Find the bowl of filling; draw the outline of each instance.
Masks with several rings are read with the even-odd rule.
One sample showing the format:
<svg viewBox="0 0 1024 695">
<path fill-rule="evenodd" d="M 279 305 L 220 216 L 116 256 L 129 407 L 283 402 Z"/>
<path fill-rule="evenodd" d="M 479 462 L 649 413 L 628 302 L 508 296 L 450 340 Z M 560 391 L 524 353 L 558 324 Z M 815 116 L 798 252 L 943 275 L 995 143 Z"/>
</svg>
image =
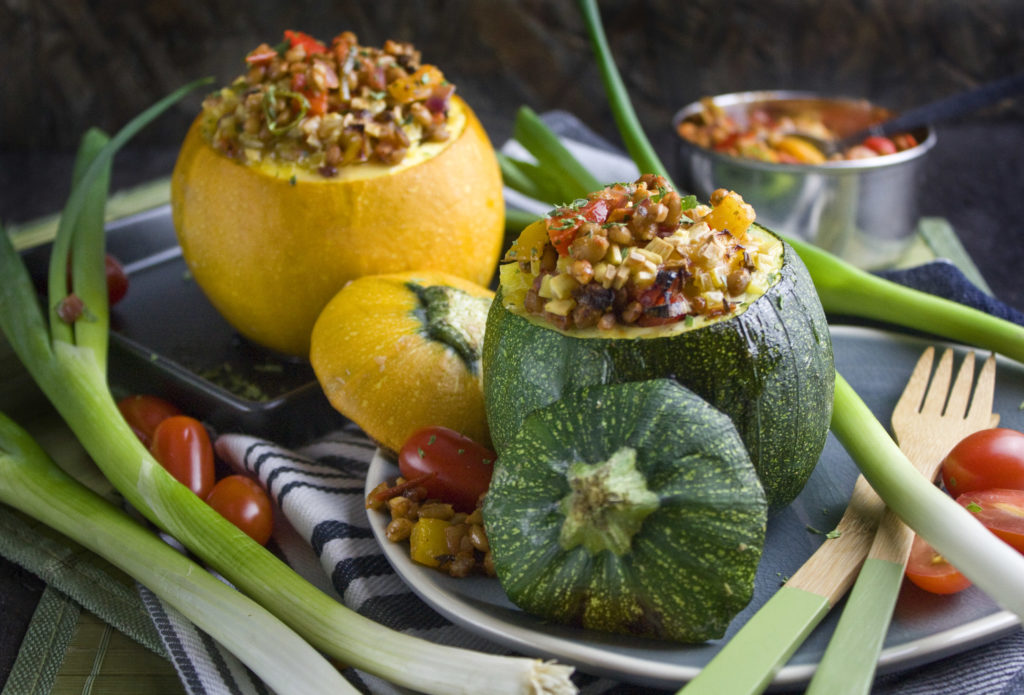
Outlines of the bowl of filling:
<svg viewBox="0 0 1024 695">
<path fill-rule="evenodd" d="M 827 154 L 815 142 L 833 142 L 884 121 L 894 115 L 886 109 L 862 99 L 831 97 L 800 91 L 752 91 L 706 97 L 684 107 L 674 116 L 673 127 L 678 136 L 676 170 L 679 186 L 703 198 L 721 187 L 739 192 L 758 212 L 758 222 L 776 231 L 815 244 L 864 268 L 886 267 L 898 261 L 914 237 L 919 222 L 918 187 L 926 156 L 937 140 L 934 131 L 927 127 L 891 136 L 869 135 L 841 151 Z"/>
</svg>

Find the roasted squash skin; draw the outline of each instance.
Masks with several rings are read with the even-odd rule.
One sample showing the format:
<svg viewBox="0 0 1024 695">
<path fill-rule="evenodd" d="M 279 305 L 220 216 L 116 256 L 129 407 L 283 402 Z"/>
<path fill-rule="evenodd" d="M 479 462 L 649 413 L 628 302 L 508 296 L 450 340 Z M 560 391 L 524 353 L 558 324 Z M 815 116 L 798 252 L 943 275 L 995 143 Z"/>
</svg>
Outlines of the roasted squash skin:
<svg viewBox="0 0 1024 695">
<path fill-rule="evenodd" d="M 310 360 L 319 383 L 334 408 L 361 427 L 380 446 L 395 453 L 416 429 L 434 425 L 449 427 L 486 446 L 489 442 L 482 395 L 480 360 L 486 313 L 493 294 L 489 289 L 452 275 L 431 271 L 414 271 L 365 277 L 353 281 L 333 297 L 319 317 L 312 331 Z"/>
<path fill-rule="evenodd" d="M 216 151 L 202 136 L 202 115 L 191 125 L 170 180 L 172 217 L 185 260 L 195 281 L 226 320 L 247 339 L 279 352 L 304 357 L 308 355 L 312 326 L 323 307 L 348 281 L 364 275 L 419 269 L 439 270 L 485 285 L 492 278 L 504 236 L 504 209 L 500 171 L 490 141 L 471 108 L 456 96 L 452 103 L 466 117 L 462 133 L 435 156 L 380 175 L 326 179 L 241 164 Z"/>
<path fill-rule="evenodd" d="M 831 418 L 834 370 L 830 336 L 825 316 L 807 270 L 793 248 L 784 243 L 782 264 L 777 279 L 763 295 L 734 316 L 672 335 L 639 337 L 580 337 L 543 322 L 516 314 L 504 306 L 500 287 L 489 314 L 483 356 L 485 404 L 493 443 L 499 456 L 528 413 L 584 386 L 668 377 L 679 381 L 731 417 L 750 453 L 772 507 L 785 506 L 802 490 L 824 447 Z"/>
<path fill-rule="evenodd" d="M 731 420 L 674 380 L 656 380 L 586 387 L 530 414 L 499 456 L 482 511 L 497 576 L 510 599 L 525 610 L 563 625 L 693 643 L 722 636 L 731 619 L 750 601 L 764 540 L 767 506 L 755 470 Z"/>
</svg>

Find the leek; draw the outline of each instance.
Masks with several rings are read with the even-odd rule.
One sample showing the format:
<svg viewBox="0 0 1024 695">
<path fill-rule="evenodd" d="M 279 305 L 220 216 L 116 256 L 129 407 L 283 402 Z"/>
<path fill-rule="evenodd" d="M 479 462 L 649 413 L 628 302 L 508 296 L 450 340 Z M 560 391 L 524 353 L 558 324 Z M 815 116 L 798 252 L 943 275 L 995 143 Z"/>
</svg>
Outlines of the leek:
<svg viewBox="0 0 1024 695">
<path fill-rule="evenodd" d="M 245 535 L 177 481 L 157 463 L 123 420 L 107 385 L 104 362 L 108 337 L 105 284 L 88 273 L 102 273 L 102 264 L 86 264 L 81 250 L 103 248 L 103 225 L 89 223 L 88 213 L 103 206 L 94 205 L 94 196 L 107 193 L 96 189 L 119 146 L 195 85 L 191 85 L 166 97 L 132 121 L 98 151 L 75 183 L 59 223 L 51 260 L 48 326 L 25 267 L 6 233 L 0 232 L 0 327 L 35 381 L 106 476 L 129 504 L 321 651 L 346 664 L 423 693 L 479 692 L 504 693 L 575 692 L 569 667 L 532 659 L 497 656 L 442 646 L 392 630 L 350 610 L 298 575 L 284 562 Z M 67 295 L 65 269 L 69 249 L 76 248 L 72 261 L 75 289 L 86 309 L 72 325 L 60 319 L 57 309 Z"/>
<path fill-rule="evenodd" d="M 0 413 L 0 500 L 58 531 L 101 556 L 143 584 L 238 657 L 275 692 L 302 694 L 315 692 L 358 693 L 322 655 L 270 613 L 205 570 L 151 533 L 125 513 L 66 474 L 52 461 L 38 444 L 12 421 Z"/>
</svg>

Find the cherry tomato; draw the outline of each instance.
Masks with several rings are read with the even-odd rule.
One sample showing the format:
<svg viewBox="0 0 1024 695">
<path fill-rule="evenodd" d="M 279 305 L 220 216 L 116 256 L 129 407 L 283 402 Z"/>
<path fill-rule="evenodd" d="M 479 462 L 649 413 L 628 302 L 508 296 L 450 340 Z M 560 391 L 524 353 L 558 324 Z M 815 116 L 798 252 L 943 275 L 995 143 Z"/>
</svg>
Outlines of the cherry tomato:
<svg viewBox="0 0 1024 695">
<path fill-rule="evenodd" d="M 247 476 L 237 474 L 226 476 L 216 483 L 206 498 L 206 502 L 220 514 L 261 545 L 265 545 L 270 538 L 273 527 L 273 507 L 268 495 L 260 484 Z"/>
<path fill-rule="evenodd" d="M 898 151 L 896 145 L 890 138 L 882 136 L 870 136 L 864 140 L 862 144 L 866 147 L 872 150 L 879 155 L 884 155 L 896 153 Z"/>
<path fill-rule="evenodd" d="M 120 262 L 112 255 L 106 253 L 105 260 L 105 268 L 109 305 L 112 306 L 118 303 L 126 295 L 129 285 L 129 279 Z"/>
<path fill-rule="evenodd" d="M 980 522 L 997 536 L 1024 554 L 1024 490 L 1006 489 L 991 489 L 980 491 L 972 491 L 959 496 L 956 501 L 972 512 Z"/>
<path fill-rule="evenodd" d="M 159 424 L 168 417 L 181 414 L 180 410 L 173 404 L 161 398 L 151 395 L 137 394 L 122 398 L 117 404 L 121 413 L 133 431 L 147 448 L 151 445 L 154 432 Z"/>
<path fill-rule="evenodd" d="M 926 591 L 937 594 L 954 594 L 970 586 L 971 582 L 939 554 L 921 536 L 915 536 L 907 563 L 906 572 L 907 579 L 920 588 Z"/>
<path fill-rule="evenodd" d="M 111 307 L 123 299 L 127 292 L 129 285 L 129 279 L 122 265 L 117 258 L 108 253 L 104 259 L 106 284 L 108 293 L 108 302 Z M 71 263 L 69 259 L 67 273 L 67 278 L 68 286 L 72 288 L 71 269 Z"/>
<path fill-rule="evenodd" d="M 979 431 L 967 436 L 953 448 L 943 461 L 941 472 L 944 485 L 953 497 L 972 491 L 1000 488 L 1024 490 L 1024 433 L 1005 428 L 995 428 Z"/>
<path fill-rule="evenodd" d="M 496 455 L 485 447 L 449 428 L 433 426 L 423 428 L 413 433 L 403 445 L 398 456 L 400 472 L 407 479 L 430 475 L 422 484 L 427 490 L 428 496 L 452 504 L 457 511 L 471 512 L 476 508 L 477 500 L 488 489 Z"/>
<path fill-rule="evenodd" d="M 201 422 L 187 415 L 173 415 L 161 421 L 156 427 L 150 447 L 150 451 L 159 463 L 180 482 L 185 485 L 200 497 L 205 499 L 214 485 L 215 480 L 214 453 L 207 431 Z"/>
</svg>

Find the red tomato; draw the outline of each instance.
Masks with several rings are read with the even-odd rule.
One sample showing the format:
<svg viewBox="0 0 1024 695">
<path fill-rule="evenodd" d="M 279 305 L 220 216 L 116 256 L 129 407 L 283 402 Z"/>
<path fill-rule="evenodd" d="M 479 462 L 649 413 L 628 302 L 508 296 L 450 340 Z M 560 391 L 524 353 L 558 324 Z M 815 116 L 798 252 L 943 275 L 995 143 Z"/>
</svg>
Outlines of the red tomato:
<svg viewBox="0 0 1024 695">
<path fill-rule="evenodd" d="M 959 496 L 956 501 L 972 512 L 980 522 L 997 536 L 1024 554 L 1024 490 L 1006 489 L 991 489 L 980 491 L 972 491 Z"/>
<path fill-rule="evenodd" d="M 894 142 L 887 137 L 881 136 L 870 136 L 864 140 L 862 144 L 875 152 L 879 155 L 895 154 L 898 150 Z"/>
<path fill-rule="evenodd" d="M 187 415 L 174 415 L 162 420 L 156 428 L 149 448 L 156 460 L 181 483 L 185 485 L 200 497 L 205 499 L 214 485 L 215 479 L 214 456 L 213 448 L 207 431 L 201 422 Z"/>
<path fill-rule="evenodd" d="M 953 448 L 943 461 L 941 472 L 944 485 L 953 497 L 972 491 L 1000 488 L 1024 490 L 1024 433 L 1005 428 L 994 428 L 977 432 L 967 436 Z"/>
<path fill-rule="evenodd" d="M 206 498 L 208 504 L 229 521 L 261 545 L 265 545 L 270 538 L 273 527 L 273 507 L 268 495 L 258 482 L 244 475 L 230 475 L 217 482 Z"/>
<path fill-rule="evenodd" d="M 478 498 L 488 489 L 496 456 L 493 452 L 456 431 L 443 427 L 425 427 L 413 433 L 404 444 L 398 455 L 400 472 L 406 479 L 430 475 L 422 484 L 426 487 L 428 496 L 452 504 L 457 511 L 470 512 L 476 508 Z"/>
<path fill-rule="evenodd" d="M 154 432 L 159 424 L 165 419 L 172 416 L 182 414 L 176 406 L 165 400 L 155 396 L 141 395 L 131 395 L 121 399 L 117 404 L 121 413 L 133 431 L 147 448 L 151 445 Z"/>
<path fill-rule="evenodd" d="M 921 537 L 915 536 L 910 553 L 906 569 L 907 579 L 920 588 L 926 591 L 937 594 L 949 594 L 956 593 L 970 586 L 971 582 L 939 554 Z"/>
</svg>

